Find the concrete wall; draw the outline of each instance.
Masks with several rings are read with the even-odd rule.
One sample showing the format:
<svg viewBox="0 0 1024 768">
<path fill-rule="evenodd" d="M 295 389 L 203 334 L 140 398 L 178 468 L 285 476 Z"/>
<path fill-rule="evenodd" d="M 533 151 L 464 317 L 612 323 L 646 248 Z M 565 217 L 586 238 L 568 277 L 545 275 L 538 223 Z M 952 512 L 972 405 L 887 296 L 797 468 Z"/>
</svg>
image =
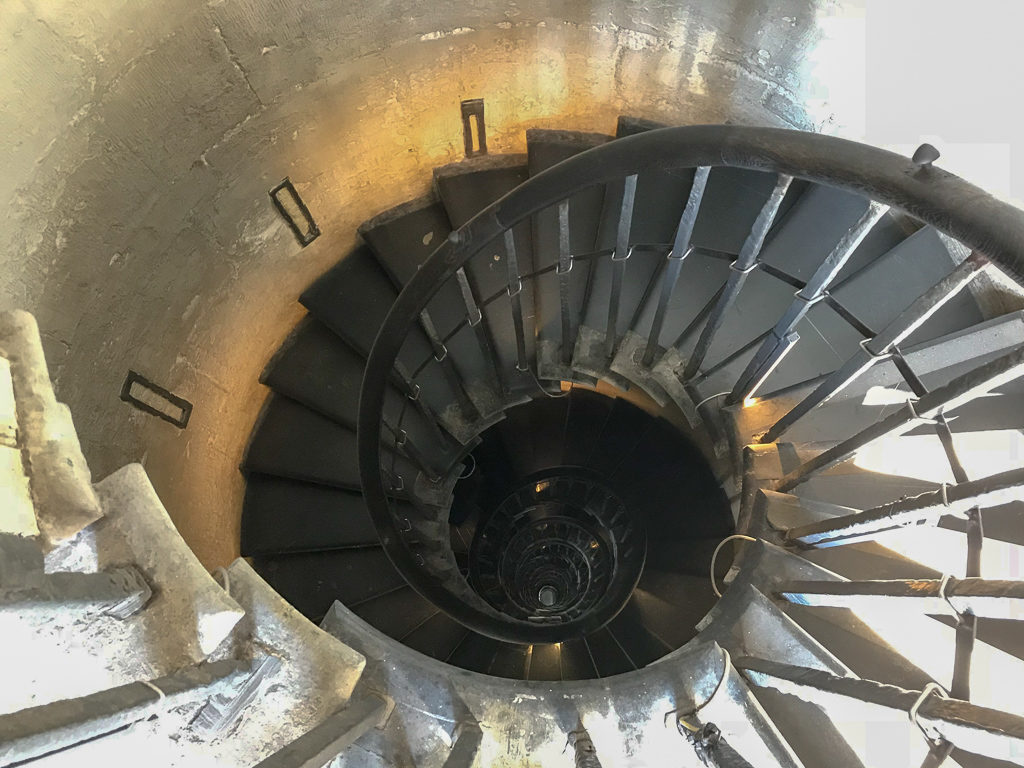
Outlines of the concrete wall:
<svg viewBox="0 0 1024 768">
<path fill-rule="evenodd" d="M 833 63 L 863 35 L 857 11 L 825 0 L 655 2 L 508 2 L 297 0 L 107 0 L 7 0 L 0 15 L 0 247 L 0 307 L 21 307 L 37 314 L 58 396 L 71 405 L 87 459 L 98 478 L 131 461 L 142 461 L 178 527 L 208 567 L 235 557 L 242 480 L 236 469 L 251 425 L 265 394 L 256 379 L 266 360 L 302 312 L 295 299 L 303 287 L 350 248 L 359 221 L 428 188 L 431 167 L 461 157 L 459 100 L 485 97 L 491 151 L 523 151 L 526 126 L 611 131 L 620 112 L 680 123 L 726 121 L 842 131 L 843 121 L 818 75 L 822 56 Z M 129 367 L 195 403 L 191 424 L 183 431 L 119 402 L 119 389 Z M 286 175 L 294 181 L 324 231 L 314 245 L 302 250 L 272 208 L 266 192 Z"/>
</svg>

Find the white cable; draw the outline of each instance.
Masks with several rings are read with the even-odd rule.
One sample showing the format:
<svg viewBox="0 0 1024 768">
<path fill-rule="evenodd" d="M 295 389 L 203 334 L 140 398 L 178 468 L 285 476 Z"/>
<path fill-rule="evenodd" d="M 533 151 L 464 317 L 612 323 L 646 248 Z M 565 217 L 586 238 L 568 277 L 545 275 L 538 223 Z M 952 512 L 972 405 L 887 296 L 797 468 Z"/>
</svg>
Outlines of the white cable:
<svg viewBox="0 0 1024 768">
<path fill-rule="evenodd" d="M 717 597 L 722 597 L 722 593 L 718 590 L 715 579 L 715 566 L 718 554 L 723 546 L 728 542 L 734 540 L 743 540 L 753 542 L 758 540 L 752 537 L 740 534 L 734 534 L 725 538 L 717 545 L 711 558 L 710 575 L 711 586 L 714 593 Z"/>
<path fill-rule="evenodd" d="M 952 574 L 946 573 L 943 576 L 940 582 L 939 589 L 939 597 L 943 599 L 958 619 L 962 617 L 960 612 L 952 602 L 950 598 L 946 593 L 949 583 L 952 578 Z"/>
<path fill-rule="evenodd" d="M 219 575 L 222 579 L 222 583 L 221 585 L 225 592 L 230 596 L 230 579 L 227 570 L 223 567 L 217 567 L 212 572 L 215 576 Z"/>
<path fill-rule="evenodd" d="M 912 723 L 917 726 L 928 741 L 933 744 L 939 744 L 943 739 L 940 733 L 933 728 L 930 734 L 918 719 L 919 709 L 925 701 L 932 693 L 936 693 L 942 698 L 947 699 L 948 695 L 944 689 L 938 684 L 934 682 L 930 682 L 923 689 L 920 695 L 908 712 L 909 717 Z"/>
<path fill-rule="evenodd" d="M 160 708 L 166 698 L 166 694 L 158 687 L 150 681 L 141 680 L 136 682 L 138 682 L 154 691 L 159 696 L 158 701 L 154 703 L 154 708 Z"/>
<path fill-rule="evenodd" d="M 703 405 L 709 401 L 718 397 L 730 394 L 730 391 L 723 392 L 717 393 L 706 398 L 696 404 L 695 409 L 699 409 Z"/>
</svg>

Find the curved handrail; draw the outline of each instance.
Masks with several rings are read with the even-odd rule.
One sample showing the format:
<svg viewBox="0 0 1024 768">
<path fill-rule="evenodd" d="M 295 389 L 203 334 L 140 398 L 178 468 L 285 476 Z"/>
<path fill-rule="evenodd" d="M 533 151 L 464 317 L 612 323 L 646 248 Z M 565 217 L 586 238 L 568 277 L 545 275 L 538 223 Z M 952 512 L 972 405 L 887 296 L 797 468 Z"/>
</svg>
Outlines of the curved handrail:
<svg viewBox="0 0 1024 768">
<path fill-rule="evenodd" d="M 421 594 L 471 629 L 499 639 L 509 639 L 508 626 L 469 607 L 440 585 L 419 583 L 415 558 L 403 543 L 389 508 L 378 459 L 381 448 L 380 423 L 388 377 L 409 330 L 436 291 L 481 248 L 532 214 L 568 198 L 581 189 L 652 169 L 670 170 L 703 166 L 730 166 L 778 173 L 847 190 L 903 210 L 996 262 L 1016 280 L 1024 284 L 1024 211 L 997 199 L 959 177 L 929 165 L 919 165 L 895 153 L 835 137 L 783 129 L 712 125 L 660 129 L 624 138 L 585 151 L 527 180 L 450 235 L 421 267 L 396 299 L 379 331 L 367 362 L 360 394 L 357 438 L 360 475 L 365 499 L 383 547 L 393 564 Z M 536 642 L 557 642 L 564 639 L 556 626 L 550 629 L 548 640 L 543 629 L 534 627 L 530 631 Z"/>
</svg>

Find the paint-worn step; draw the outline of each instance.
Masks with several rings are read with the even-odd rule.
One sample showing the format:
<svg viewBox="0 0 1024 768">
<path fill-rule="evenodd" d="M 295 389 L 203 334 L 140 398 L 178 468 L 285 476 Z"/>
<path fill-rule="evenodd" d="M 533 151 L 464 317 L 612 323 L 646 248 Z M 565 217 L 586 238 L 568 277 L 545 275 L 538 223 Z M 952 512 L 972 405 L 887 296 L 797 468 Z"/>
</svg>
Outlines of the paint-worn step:
<svg viewBox="0 0 1024 768">
<path fill-rule="evenodd" d="M 357 490 L 361 487 L 355 431 L 338 424 L 294 401 L 273 393 L 268 399 L 252 433 L 241 468 L 246 471 Z M 391 485 L 396 491 L 400 485 L 410 490 L 419 471 L 402 456 L 395 456 L 393 475 L 403 478 L 403 483 Z M 386 465 L 390 470 L 393 462 L 385 456 Z"/>
<path fill-rule="evenodd" d="M 350 605 L 405 585 L 405 579 L 394 567 L 382 548 L 366 548 L 269 556 L 256 558 L 256 568 L 266 581 L 298 610 L 313 621 L 318 623 L 336 599 Z"/>
<path fill-rule="evenodd" d="M 390 278 L 381 268 L 369 247 L 362 244 L 315 280 L 300 296 L 300 301 L 313 316 L 337 334 L 364 357 L 368 356 L 378 332 L 398 292 Z M 414 380 L 425 402 L 442 418 L 449 407 L 456 407 L 456 395 L 436 364 L 427 362 L 433 360 L 433 349 L 420 328 L 411 327 L 397 360 L 408 377 L 419 371 Z M 473 437 L 460 431 L 458 421 L 444 421 L 446 428 L 464 443 Z"/>
<path fill-rule="evenodd" d="M 400 640 L 438 611 L 436 607 L 408 585 L 395 589 L 369 598 L 350 606 L 351 611 L 377 629 L 395 639 Z"/>
<path fill-rule="evenodd" d="M 296 401 L 344 426 L 355 429 L 357 425 L 360 389 L 365 368 L 364 357 L 313 316 L 307 316 L 295 327 L 268 364 L 261 377 L 261 382 L 276 392 Z M 401 424 L 416 451 L 427 460 L 431 469 L 440 474 L 447 472 L 461 453 L 461 447 L 429 421 L 429 417 L 392 383 L 387 388 L 384 417 L 391 425 Z"/>
<path fill-rule="evenodd" d="M 242 515 L 241 552 L 242 556 L 255 556 L 291 552 L 326 550 L 347 547 L 370 546 L 378 543 L 378 535 L 362 496 L 358 492 L 271 476 L 251 474 L 247 477 Z"/>
</svg>

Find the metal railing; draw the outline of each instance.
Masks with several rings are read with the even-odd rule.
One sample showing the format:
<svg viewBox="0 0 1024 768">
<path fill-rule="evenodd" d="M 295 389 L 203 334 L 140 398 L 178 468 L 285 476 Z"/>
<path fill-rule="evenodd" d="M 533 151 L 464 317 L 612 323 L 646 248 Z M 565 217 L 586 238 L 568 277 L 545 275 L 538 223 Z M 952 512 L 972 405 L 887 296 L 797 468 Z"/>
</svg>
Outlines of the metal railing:
<svg viewBox="0 0 1024 768">
<path fill-rule="evenodd" d="M 455 336 L 469 327 L 502 395 L 509 395 L 510 376 L 502 369 L 488 313 L 506 311 L 514 342 L 507 352 L 516 372 L 529 375 L 541 395 L 537 372 L 530 370 L 528 307 L 523 302 L 524 285 L 537 290 L 544 280 L 556 281 L 558 306 L 553 319 L 561 334 L 560 363 L 570 366 L 582 311 L 569 279 L 572 269 L 610 259 L 612 273 L 603 352 L 610 362 L 622 340 L 618 333 L 620 304 L 630 257 L 647 249 L 664 253 L 666 262 L 650 280 L 642 302 L 654 308 L 654 321 L 636 362 L 649 370 L 664 351 L 657 343 L 683 258 L 723 259 L 731 262 L 728 280 L 695 316 L 676 343 L 701 331 L 693 355 L 678 373 L 680 384 L 690 389 L 749 351 L 758 350 L 728 396 L 735 403 L 765 379 L 799 339 L 793 329 L 811 305 L 820 301 L 831 308 L 863 337 L 863 353 L 830 376 L 814 392 L 774 426 L 765 440 L 777 438 L 798 418 L 826 400 L 883 356 L 899 362 L 899 342 L 968 282 L 990 259 L 1018 280 L 1024 277 L 1024 213 L 929 163 L 917 163 L 890 152 L 839 139 L 787 130 L 725 126 L 697 126 L 657 130 L 617 140 L 578 155 L 528 180 L 447 238 L 404 288 L 387 316 L 368 360 L 361 393 L 358 430 L 360 473 L 367 504 L 389 558 L 419 592 L 470 629 L 504 640 L 526 641 L 500 617 L 471 604 L 428 573 L 388 501 L 411 485 L 397 474 L 396 456 L 416 457 L 415 449 L 403 452 L 402 414 L 392 417 L 382 436 L 385 391 L 407 338 L 415 329 L 425 329 L 433 355 L 405 375 L 414 393 L 426 373 L 439 369 L 463 414 L 471 420 L 486 418 L 454 370 L 448 348 Z M 875 334 L 829 292 L 837 275 L 868 231 L 888 209 L 898 209 L 967 245 L 975 253 L 883 330 Z M 757 258 L 793 179 L 831 186 L 861 195 L 870 202 L 867 211 L 806 281 Z M 708 172 L 723 165 L 776 174 L 776 184 L 738 255 L 693 247 L 690 238 Z M 782 480 L 778 490 L 786 490 L 836 462 L 848 459 L 856 445 L 924 418 L 932 419 L 943 438 L 943 411 L 965 398 L 1022 373 L 1019 351 L 972 372 L 929 394 L 911 385 L 918 402 L 807 463 Z M 790 308 L 776 324 L 702 372 L 701 367 L 724 317 L 752 271 L 757 270 L 798 290 Z M 630 231 L 637 178 L 646 172 L 694 169 L 694 180 L 671 243 L 631 242 Z M 582 190 L 603 184 L 622 186 L 614 248 L 571 250 L 572 198 Z M 553 263 L 522 274 L 515 230 L 545 210 L 553 213 L 559 235 Z M 449 280 L 457 284 L 465 306 L 464 320 L 442 336 L 432 329 L 428 308 L 432 299 Z M 507 284 L 482 297 L 472 281 L 473 258 L 489 259 L 499 252 L 506 260 Z M 564 628 L 530 627 L 529 642 L 556 642 L 564 638 Z M 393 447 L 382 469 L 382 448 Z"/>
</svg>

